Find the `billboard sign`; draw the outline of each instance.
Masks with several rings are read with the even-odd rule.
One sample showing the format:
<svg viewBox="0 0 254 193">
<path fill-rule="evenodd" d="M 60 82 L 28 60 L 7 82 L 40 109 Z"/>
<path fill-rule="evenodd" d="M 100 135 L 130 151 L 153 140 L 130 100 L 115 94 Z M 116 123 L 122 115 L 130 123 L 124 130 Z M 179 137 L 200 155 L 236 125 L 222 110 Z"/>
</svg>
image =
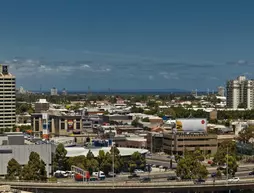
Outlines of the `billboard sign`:
<svg viewBox="0 0 254 193">
<path fill-rule="evenodd" d="M 74 128 L 74 121 L 73 120 L 69 120 L 67 121 L 68 129 L 69 130 L 73 130 Z"/>
<path fill-rule="evenodd" d="M 46 113 L 42 113 L 42 123 L 43 131 L 43 135 L 48 135 L 49 134 L 49 130 L 47 129 L 49 129 L 48 114 Z"/>
<path fill-rule="evenodd" d="M 46 113 L 42 113 L 42 118 L 43 120 L 47 120 L 48 118 L 48 114 Z"/>
<path fill-rule="evenodd" d="M 177 119 L 176 121 L 175 128 L 177 131 L 178 132 L 206 132 L 207 130 L 207 118 L 201 119 L 197 118 L 199 119 Z"/>
</svg>

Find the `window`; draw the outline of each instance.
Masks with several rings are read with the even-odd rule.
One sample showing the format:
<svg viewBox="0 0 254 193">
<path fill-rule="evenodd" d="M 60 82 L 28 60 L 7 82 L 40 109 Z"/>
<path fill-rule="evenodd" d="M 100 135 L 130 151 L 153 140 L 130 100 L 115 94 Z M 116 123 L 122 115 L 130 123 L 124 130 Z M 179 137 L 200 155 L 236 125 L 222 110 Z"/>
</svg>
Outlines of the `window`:
<svg viewBox="0 0 254 193">
<path fill-rule="evenodd" d="M 61 130 L 65 130 L 65 123 L 61 123 Z"/>
</svg>

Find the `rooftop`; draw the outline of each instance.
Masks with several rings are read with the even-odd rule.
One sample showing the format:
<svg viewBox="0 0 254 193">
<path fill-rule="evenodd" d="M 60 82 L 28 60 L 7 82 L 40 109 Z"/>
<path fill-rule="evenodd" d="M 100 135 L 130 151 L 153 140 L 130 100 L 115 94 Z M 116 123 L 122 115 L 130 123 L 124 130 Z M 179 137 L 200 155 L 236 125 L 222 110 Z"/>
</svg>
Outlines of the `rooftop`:
<svg viewBox="0 0 254 193">
<path fill-rule="evenodd" d="M 84 155 L 86 156 L 89 151 L 90 150 L 96 158 L 99 154 L 99 151 L 102 150 L 106 153 L 109 152 L 110 152 L 111 147 L 105 147 L 93 148 L 75 147 L 66 147 L 67 153 L 66 157 L 73 157 L 77 156 Z M 118 147 L 119 152 L 120 150 L 120 155 L 123 156 L 129 156 L 133 154 L 134 152 L 138 152 L 142 154 L 144 154 L 148 153 L 148 150 L 145 149 L 131 148 Z"/>
</svg>

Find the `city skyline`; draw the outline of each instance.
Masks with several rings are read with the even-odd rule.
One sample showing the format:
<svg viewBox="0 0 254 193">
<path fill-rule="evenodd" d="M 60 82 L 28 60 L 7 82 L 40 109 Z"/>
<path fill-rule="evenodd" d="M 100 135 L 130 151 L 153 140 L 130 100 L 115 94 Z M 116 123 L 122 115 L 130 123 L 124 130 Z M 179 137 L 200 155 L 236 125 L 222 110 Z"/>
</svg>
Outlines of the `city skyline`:
<svg viewBox="0 0 254 193">
<path fill-rule="evenodd" d="M 254 30 L 252 23 L 253 13 L 252 9 L 254 2 L 224 1 L 215 1 L 209 3 L 198 0 L 194 1 L 154 1 L 146 0 L 122 2 L 114 0 L 106 1 L 59 1 L 61 0 L 37 2 L 29 0 L 21 1 L 13 0 L 2 2 L 2 10 L 0 14 L 1 33 L 0 56 L 1 63 L 9 65 L 10 72 L 17 77 L 17 86 L 22 86 L 29 90 L 39 90 L 42 84 L 44 90 L 48 90 L 53 87 L 86 91 L 89 85 L 93 90 L 120 89 L 173 89 L 177 88 L 190 91 L 196 89 L 204 91 L 208 88 L 215 91 L 218 86 L 224 86 L 226 81 L 242 75 L 252 78 L 254 59 L 252 52 L 254 43 L 252 37 Z"/>
</svg>

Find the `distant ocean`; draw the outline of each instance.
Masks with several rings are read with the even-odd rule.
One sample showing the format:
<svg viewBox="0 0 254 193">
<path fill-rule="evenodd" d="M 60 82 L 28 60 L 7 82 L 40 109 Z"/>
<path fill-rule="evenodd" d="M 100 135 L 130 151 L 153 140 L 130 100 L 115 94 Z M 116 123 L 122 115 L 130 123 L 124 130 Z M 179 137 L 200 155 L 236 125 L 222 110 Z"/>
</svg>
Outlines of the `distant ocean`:
<svg viewBox="0 0 254 193">
<path fill-rule="evenodd" d="M 150 95 L 158 95 L 175 94 L 182 95 L 191 94 L 192 91 L 181 89 L 113 89 L 107 90 L 103 89 L 99 90 L 90 90 L 89 92 L 90 94 L 107 95 Z M 86 90 L 81 91 L 75 90 L 66 90 L 68 94 L 73 94 L 73 95 L 77 94 L 84 95 L 88 94 L 88 91 Z M 31 92 L 35 93 L 39 93 L 50 94 L 50 92 L 48 91 L 44 91 L 32 90 Z M 199 96 L 202 95 L 207 95 L 207 91 L 198 91 L 197 93 Z M 58 94 L 61 94 L 62 91 L 60 90 L 59 89 Z"/>
<path fill-rule="evenodd" d="M 191 91 L 179 89 L 112 89 L 108 90 L 90 90 L 89 93 L 96 94 L 108 95 L 119 94 L 123 94 L 140 95 L 148 95 L 173 94 L 190 94 L 191 92 Z M 88 94 L 88 91 L 68 91 L 67 89 L 67 93 L 70 94 Z M 48 91 L 33 91 L 31 92 L 40 93 L 46 93 L 44 94 L 51 93 Z M 59 91 L 59 95 L 61 92 L 62 91 Z M 202 93 L 204 92 L 200 92 L 198 93 Z"/>
</svg>

